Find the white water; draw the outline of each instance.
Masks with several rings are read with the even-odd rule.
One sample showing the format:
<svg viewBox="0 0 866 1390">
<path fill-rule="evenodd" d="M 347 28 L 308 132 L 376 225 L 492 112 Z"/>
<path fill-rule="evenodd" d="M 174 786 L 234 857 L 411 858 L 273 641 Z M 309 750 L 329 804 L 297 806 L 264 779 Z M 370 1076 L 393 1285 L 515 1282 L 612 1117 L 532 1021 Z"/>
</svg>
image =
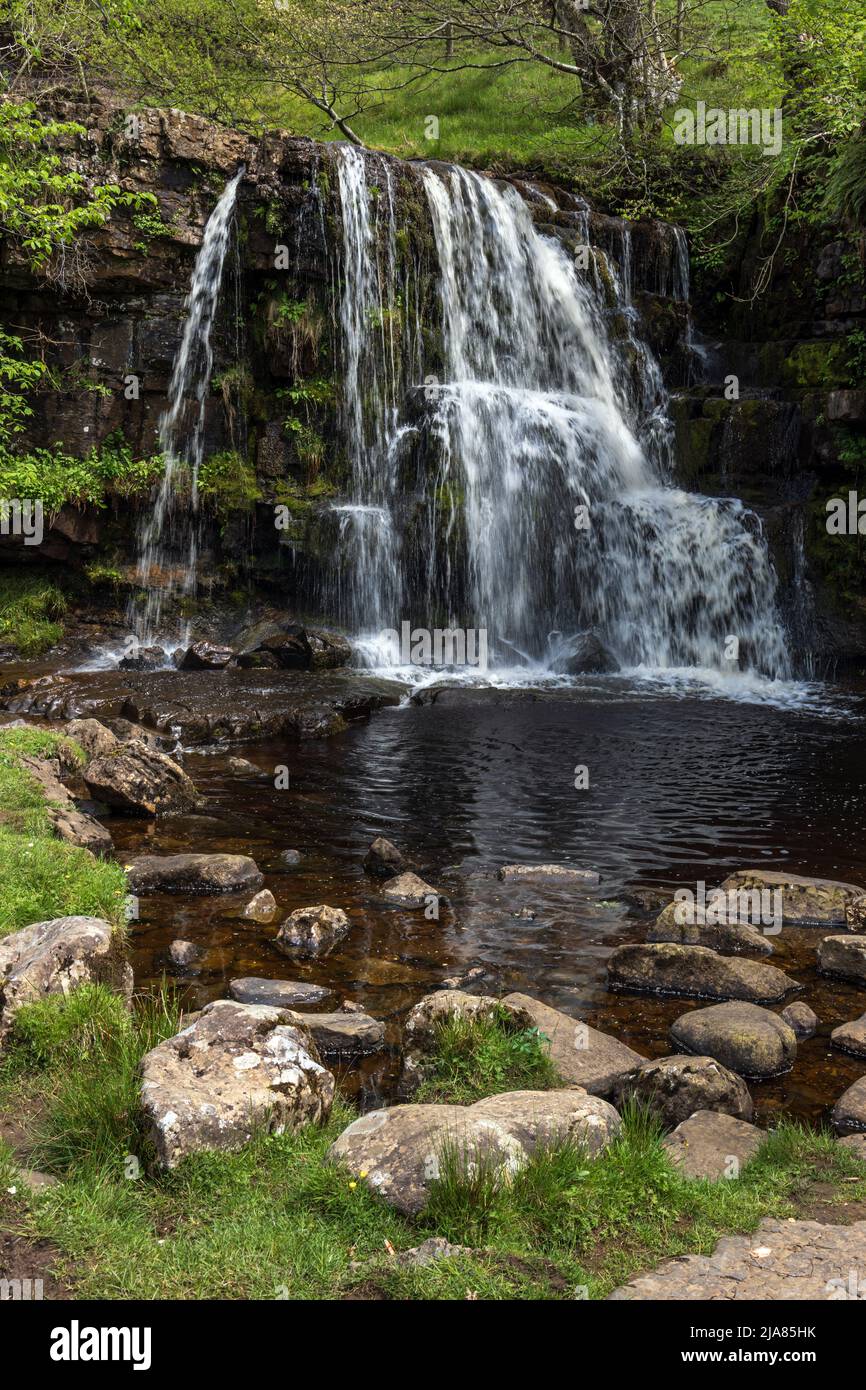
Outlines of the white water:
<svg viewBox="0 0 866 1390">
<path fill-rule="evenodd" d="M 624 223 L 618 262 L 607 260 L 615 285 L 618 338 L 612 334 L 597 265 L 579 273 L 559 240 L 539 234 L 518 191 L 460 169 L 422 174 L 435 236 L 445 361 L 444 379 L 428 382 L 425 428 L 439 459 L 424 500 L 431 518 L 422 569 L 428 574 L 426 601 L 410 591 L 403 539 L 394 521 L 398 429 L 393 351 L 382 353 L 375 310 L 382 301 L 381 244 L 394 234 L 392 225 L 376 236 L 363 155 L 348 147 L 339 153 L 345 275 L 341 310 L 353 494 L 341 511 L 341 532 L 349 544 L 350 621 L 359 633 L 358 655 L 365 664 L 412 676 L 377 633 L 411 616 L 417 625 L 486 628 L 500 676 L 548 674 L 572 634 L 593 630 L 624 673 L 669 673 L 675 685 L 690 671 L 698 684 L 740 692 L 790 675 L 784 633 L 777 609 L 775 578 L 758 518 L 736 499 L 702 498 L 675 486 L 670 476 L 671 428 L 660 367 L 641 337 L 632 298 L 634 267 L 629 227 Z M 689 296 L 686 239 L 675 229 L 656 270 L 659 291 L 681 301 Z M 394 215 L 379 193 L 377 216 Z"/>
<path fill-rule="evenodd" d="M 203 458 L 205 413 L 213 365 L 211 334 L 219 300 L 224 264 L 229 246 L 238 187 L 245 171 L 243 166 L 227 185 L 207 222 L 192 273 L 182 339 L 174 360 L 168 395 L 168 404 L 159 421 L 159 444 L 167 465 L 150 514 L 142 521 L 139 536 L 138 582 L 148 591 L 145 605 L 130 608 L 130 619 L 142 644 L 159 639 L 162 610 L 166 599 L 175 592 L 191 592 L 195 587 L 198 543 L 198 473 Z"/>
</svg>

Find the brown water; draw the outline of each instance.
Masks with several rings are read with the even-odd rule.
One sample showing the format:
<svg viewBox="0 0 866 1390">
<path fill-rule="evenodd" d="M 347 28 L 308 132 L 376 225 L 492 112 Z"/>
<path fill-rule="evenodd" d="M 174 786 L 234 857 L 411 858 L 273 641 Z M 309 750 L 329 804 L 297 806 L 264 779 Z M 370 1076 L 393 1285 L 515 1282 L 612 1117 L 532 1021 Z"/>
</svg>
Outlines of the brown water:
<svg viewBox="0 0 866 1390">
<path fill-rule="evenodd" d="M 637 886 L 713 886 L 736 866 L 765 865 L 866 884 L 866 699 L 854 689 L 826 712 L 791 710 L 660 693 L 611 679 L 531 702 L 515 696 L 452 709 L 438 705 L 387 710 L 335 740 L 232 748 L 268 772 L 289 768 L 289 790 L 228 773 L 225 751 L 187 751 L 183 762 L 208 801 L 207 813 L 153 823 L 111 818 L 109 823 L 121 859 L 124 852 L 229 851 L 253 855 L 284 914 L 301 905 L 324 902 L 347 910 L 354 927 L 346 944 L 319 962 L 296 965 L 272 948 L 275 926 L 250 926 L 232 917 L 246 897 L 144 897 L 133 931 L 134 965 L 139 986 L 161 977 L 170 940 L 181 936 L 207 947 L 197 976 L 179 976 L 194 1006 L 225 994 L 230 978 L 247 975 L 315 981 L 388 1021 L 393 1046 L 404 1011 L 440 980 L 478 962 L 495 972 L 504 988 L 521 988 L 616 1035 L 647 1055 L 665 1055 L 670 1022 L 700 1002 L 609 994 L 605 985 L 605 958 L 621 942 L 641 940 L 654 913 L 642 912 L 626 895 Z M 866 991 L 816 975 L 815 950 L 824 932 L 784 928 L 769 959 L 805 985 L 802 995 L 823 1022 L 818 1036 L 802 1044 L 792 1073 L 751 1087 L 761 1115 L 780 1108 L 818 1119 L 866 1065 L 829 1048 L 829 1031 L 866 1010 Z M 361 865 L 365 849 L 377 833 L 393 839 L 450 899 L 437 922 L 383 905 Z M 551 886 L 514 887 L 497 881 L 496 867 L 507 862 L 558 862 L 599 870 L 602 885 L 588 894 Z M 351 1069 L 367 1103 L 389 1091 L 395 1053 Z M 301 865 L 286 871 L 278 859 L 286 847 L 301 851 Z M 590 789 L 574 790 L 575 765 L 589 767 Z"/>
</svg>

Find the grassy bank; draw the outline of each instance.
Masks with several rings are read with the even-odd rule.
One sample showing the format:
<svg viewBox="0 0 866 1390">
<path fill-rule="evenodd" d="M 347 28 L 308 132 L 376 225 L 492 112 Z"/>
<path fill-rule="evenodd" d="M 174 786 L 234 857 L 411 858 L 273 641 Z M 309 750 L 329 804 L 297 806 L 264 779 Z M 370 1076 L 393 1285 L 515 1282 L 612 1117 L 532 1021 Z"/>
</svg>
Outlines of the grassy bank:
<svg viewBox="0 0 866 1390">
<path fill-rule="evenodd" d="M 656 1126 L 637 1109 L 625 1112 L 623 1134 L 597 1162 L 568 1145 L 538 1154 L 509 1186 L 499 1186 L 482 1170 L 471 1183 L 454 1163 L 446 1163 L 426 1213 L 414 1223 L 394 1213 L 344 1171 L 325 1162 L 327 1148 L 353 1114 L 340 1104 L 326 1127 L 283 1136 L 260 1136 L 239 1154 L 198 1154 L 171 1173 L 151 1177 L 136 1108 L 137 1057 L 176 1028 L 176 1007 L 168 996 L 138 1002 L 131 1017 L 103 988 L 86 987 L 70 1000 L 49 1000 L 22 1010 L 0 1073 L 0 1109 L 30 1118 L 32 1161 L 52 1171 L 63 1183 L 37 1196 L 24 1193 L 6 1152 L 1 1212 L 7 1227 L 54 1244 L 57 1274 L 82 1297 L 255 1299 L 368 1297 L 455 1299 L 566 1299 L 605 1296 L 617 1283 L 673 1254 L 710 1250 L 722 1233 L 753 1229 L 762 1216 L 807 1213 L 818 1182 L 823 1206 L 838 1204 L 838 1220 L 845 1220 L 845 1204 L 866 1199 L 863 1165 L 826 1136 L 787 1123 L 774 1132 L 738 1180 L 715 1183 L 687 1181 L 668 1163 Z M 442 1235 L 472 1252 L 423 1268 L 401 1267 L 394 1255 L 431 1235 Z M 467 1057 L 515 1056 L 512 1042 L 493 1044 L 489 1026 L 467 1026 L 460 1037 L 457 1085 L 464 1088 Z M 526 1085 L 527 1055 L 538 1060 L 543 1045 L 519 1036 L 516 1074 L 499 1068 L 497 1085 Z M 453 1035 L 445 1035 L 437 1063 L 438 1084 L 455 1075 Z"/>
<path fill-rule="evenodd" d="M 46 801 L 39 786 L 22 762 L 25 757 L 76 759 L 83 762 L 83 752 L 69 740 L 57 734 L 37 729 L 0 729 L 0 880 L 4 886 L 0 899 L 0 938 L 33 922 L 74 914 L 96 915 L 119 925 L 122 919 L 122 905 L 127 891 L 125 875 L 119 865 L 97 859 L 88 852 L 65 843 L 53 837 Z"/>
</svg>

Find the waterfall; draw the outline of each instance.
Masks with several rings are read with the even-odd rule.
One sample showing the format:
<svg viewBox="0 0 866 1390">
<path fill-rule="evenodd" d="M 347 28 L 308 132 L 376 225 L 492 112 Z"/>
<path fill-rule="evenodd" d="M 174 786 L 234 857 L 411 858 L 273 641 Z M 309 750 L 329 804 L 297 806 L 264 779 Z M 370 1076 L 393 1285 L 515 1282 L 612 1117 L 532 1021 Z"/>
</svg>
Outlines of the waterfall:
<svg viewBox="0 0 866 1390">
<path fill-rule="evenodd" d="M 382 238 L 371 220 L 371 201 L 382 211 L 386 195 L 371 200 L 364 155 L 347 147 L 339 158 L 344 267 L 341 319 L 345 364 L 346 421 L 353 490 L 341 522 L 349 541 L 354 629 L 396 628 L 403 617 L 433 627 L 433 613 L 455 625 L 485 628 L 500 659 L 550 660 L 552 637 L 593 631 L 621 668 L 746 670 L 777 678 L 789 671 L 773 571 L 759 519 L 736 499 L 709 499 L 675 487 L 670 474 L 671 429 L 660 367 L 641 337 L 632 292 L 635 271 L 630 229 L 622 225 L 612 311 L 605 301 L 596 264 L 581 274 L 560 239 L 537 232 L 528 207 L 516 190 L 462 169 L 423 168 L 421 176 L 433 224 L 444 366 L 438 378 L 425 375 L 425 404 L 415 451 L 435 459 L 419 483 L 429 524 L 409 540 L 395 519 L 398 494 L 395 455 L 407 426 L 398 427 L 397 371 L 380 320 L 394 281 L 382 279 Z M 684 236 L 672 230 L 658 274 L 675 300 L 688 297 L 688 265 Z"/>
<path fill-rule="evenodd" d="M 203 458 L 205 414 L 213 363 L 211 337 L 229 245 L 238 187 L 245 171 L 242 165 L 224 190 L 206 224 L 201 245 L 192 272 L 182 338 L 174 360 L 168 393 L 168 404 L 159 421 L 159 442 L 166 466 L 151 512 L 142 522 L 139 532 L 138 582 L 148 591 L 144 609 L 131 608 L 130 616 L 140 640 L 146 641 L 158 635 L 164 599 L 175 591 L 190 592 L 195 588 L 198 539 L 196 519 L 198 504 L 198 473 Z"/>
</svg>

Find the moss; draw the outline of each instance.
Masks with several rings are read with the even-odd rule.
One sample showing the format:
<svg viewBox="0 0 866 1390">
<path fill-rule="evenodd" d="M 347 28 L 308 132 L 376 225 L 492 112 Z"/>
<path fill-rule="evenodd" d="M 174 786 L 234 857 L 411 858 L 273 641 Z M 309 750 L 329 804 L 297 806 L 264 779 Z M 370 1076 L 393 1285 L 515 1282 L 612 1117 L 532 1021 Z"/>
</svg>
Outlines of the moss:
<svg viewBox="0 0 866 1390">
<path fill-rule="evenodd" d="M 203 462 L 199 470 L 198 487 L 201 497 L 217 516 L 224 518 L 231 512 L 250 512 L 262 495 L 253 466 L 236 451 L 225 451 L 212 456 Z"/>
<path fill-rule="evenodd" d="M 782 364 L 782 384 L 788 386 L 836 388 L 850 384 L 848 367 L 844 345 L 837 341 L 811 340 L 797 343 Z"/>
</svg>

